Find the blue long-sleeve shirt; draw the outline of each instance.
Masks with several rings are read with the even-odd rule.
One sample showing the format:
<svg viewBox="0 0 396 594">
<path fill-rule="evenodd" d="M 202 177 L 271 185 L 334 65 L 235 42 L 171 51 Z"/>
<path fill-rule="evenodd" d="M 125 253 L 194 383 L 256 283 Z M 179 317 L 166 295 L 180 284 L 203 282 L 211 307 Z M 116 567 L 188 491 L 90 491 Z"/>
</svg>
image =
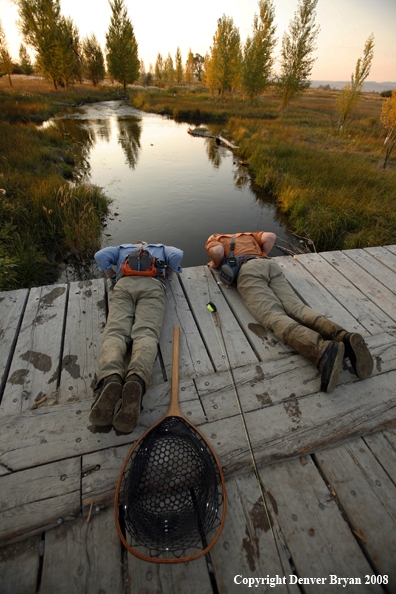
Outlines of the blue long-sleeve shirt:
<svg viewBox="0 0 396 594">
<path fill-rule="evenodd" d="M 117 266 L 117 278 L 120 278 L 121 266 L 125 259 L 132 251 L 137 250 L 143 247 L 156 259 L 161 260 L 175 272 L 180 273 L 183 271 L 180 265 L 183 255 L 183 251 L 175 247 L 169 246 L 162 244 L 149 244 L 144 246 L 131 244 L 123 244 L 117 247 L 106 247 L 95 253 L 95 260 L 98 266 L 99 270 L 104 271 L 111 270 L 113 265 Z"/>
</svg>

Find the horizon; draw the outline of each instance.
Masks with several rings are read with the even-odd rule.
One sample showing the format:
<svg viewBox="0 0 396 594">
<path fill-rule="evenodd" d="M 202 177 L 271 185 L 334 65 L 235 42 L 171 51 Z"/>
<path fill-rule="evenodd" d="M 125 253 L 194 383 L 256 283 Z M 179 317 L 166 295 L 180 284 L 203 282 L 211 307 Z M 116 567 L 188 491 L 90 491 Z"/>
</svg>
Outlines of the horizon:
<svg viewBox="0 0 396 594">
<path fill-rule="evenodd" d="M 332 82 L 349 81 L 356 65 L 358 58 L 362 56 L 365 43 L 370 34 L 374 33 L 374 58 L 367 82 L 391 82 L 396 80 L 396 47 L 393 28 L 396 21 L 396 2 L 392 0 L 378 0 L 375 4 L 368 0 L 318 0 L 315 23 L 321 27 L 313 55 L 316 59 L 309 80 Z M 189 49 L 204 56 L 210 48 L 217 26 L 217 20 L 224 14 L 233 18 L 235 27 L 239 28 L 242 46 L 251 33 L 254 15 L 258 10 L 257 0 L 218 0 L 216 5 L 208 0 L 203 0 L 199 9 L 192 14 L 186 14 L 185 4 L 180 0 L 171 0 L 158 19 L 154 20 L 155 5 L 134 6 L 131 0 L 124 0 L 134 31 L 138 46 L 139 59 L 143 59 L 147 72 L 151 63 L 154 67 L 158 52 L 165 59 L 169 52 L 173 59 L 179 45 L 185 65 Z M 80 33 L 80 40 L 94 32 L 104 52 L 105 44 L 105 34 L 109 26 L 111 12 L 108 0 L 96 0 L 91 2 L 94 12 L 90 11 L 90 1 L 86 0 L 83 4 L 77 0 L 61 0 L 61 13 L 72 18 Z M 17 29 L 18 10 L 13 0 L 0 0 L 0 15 L 10 53 L 14 61 L 18 61 L 19 47 L 23 40 Z M 276 36 L 278 40 L 274 53 L 278 58 L 283 33 L 288 31 L 289 24 L 297 7 L 297 0 L 277 0 L 275 7 Z M 34 51 L 27 45 L 29 55 L 34 61 Z M 279 70 L 279 61 L 275 62 L 274 71 Z"/>
</svg>

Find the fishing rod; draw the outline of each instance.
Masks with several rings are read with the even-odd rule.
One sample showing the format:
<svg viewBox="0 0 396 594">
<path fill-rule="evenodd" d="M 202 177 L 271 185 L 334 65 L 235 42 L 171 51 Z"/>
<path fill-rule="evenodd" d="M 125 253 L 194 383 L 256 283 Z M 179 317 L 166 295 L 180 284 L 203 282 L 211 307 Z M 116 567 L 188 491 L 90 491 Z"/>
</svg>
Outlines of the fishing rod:
<svg viewBox="0 0 396 594">
<path fill-rule="evenodd" d="M 220 318 L 215 304 L 211 300 L 207 305 L 207 307 L 210 312 L 215 314 L 217 325 L 219 328 L 224 346 L 227 369 L 230 375 L 239 410 L 240 415 L 245 432 L 249 448 L 255 474 L 258 482 L 261 495 L 268 522 L 275 545 L 283 574 L 284 580 L 288 593 L 290 594 L 287 582 L 286 575 L 279 549 L 270 518 L 265 493 L 265 489 L 258 471 L 258 467 L 256 461 L 252 445 L 240 399 L 227 348 L 226 343 L 222 329 Z M 213 322 L 216 334 L 221 350 L 223 351 L 214 322 Z"/>
</svg>

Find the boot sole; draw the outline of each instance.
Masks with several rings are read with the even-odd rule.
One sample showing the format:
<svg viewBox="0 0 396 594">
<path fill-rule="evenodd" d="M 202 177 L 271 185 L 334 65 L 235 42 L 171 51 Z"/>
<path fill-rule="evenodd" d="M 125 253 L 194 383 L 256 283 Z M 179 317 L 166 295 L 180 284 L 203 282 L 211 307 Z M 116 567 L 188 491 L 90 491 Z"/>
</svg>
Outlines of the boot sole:
<svg viewBox="0 0 396 594">
<path fill-rule="evenodd" d="M 114 410 L 117 403 L 120 400 L 123 386 L 117 383 L 109 383 L 103 390 L 93 405 L 89 417 L 89 421 L 93 424 L 99 426 L 107 426 L 112 424 Z"/>
<path fill-rule="evenodd" d="M 122 397 L 121 404 L 117 411 L 115 412 L 113 420 L 113 425 L 116 430 L 123 433 L 131 433 L 136 427 L 139 421 L 140 416 L 142 393 L 142 387 L 138 382 L 132 381 L 126 383 L 122 391 Z"/>
<path fill-rule="evenodd" d="M 327 388 L 325 392 L 329 394 L 334 390 L 337 384 L 342 366 L 342 362 L 344 357 L 345 348 L 342 342 L 338 348 L 336 357 L 334 361 L 333 368 L 329 381 Z"/>
<path fill-rule="evenodd" d="M 353 334 L 350 339 L 350 346 L 352 350 L 355 361 L 351 362 L 357 376 L 361 379 L 366 379 L 371 376 L 374 366 L 374 362 L 369 350 L 363 338 L 358 334 Z"/>
</svg>

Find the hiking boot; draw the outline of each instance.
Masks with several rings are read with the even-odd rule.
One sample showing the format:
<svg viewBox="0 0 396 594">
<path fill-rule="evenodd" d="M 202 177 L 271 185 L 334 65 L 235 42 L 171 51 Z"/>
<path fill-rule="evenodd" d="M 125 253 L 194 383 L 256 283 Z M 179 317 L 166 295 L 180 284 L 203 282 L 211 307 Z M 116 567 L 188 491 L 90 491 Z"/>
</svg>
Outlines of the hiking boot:
<svg viewBox="0 0 396 594">
<path fill-rule="evenodd" d="M 145 390 L 145 386 L 143 381 L 137 374 L 131 374 L 126 380 L 122 392 L 122 398 L 116 406 L 113 421 L 113 425 L 116 430 L 123 433 L 130 433 L 135 429 L 139 421 L 140 416 L 140 412 L 142 408 L 142 400 Z"/>
<path fill-rule="evenodd" d="M 371 376 L 373 370 L 374 362 L 367 346 L 362 336 L 357 333 L 348 333 L 343 337 L 343 341 L 345 348 L 345 357 L 348 357 L 355 373 L 360 379 L 366 379 Z"/>
<path fill-rule="evenodd" d="M 321 373 L 321 390 L 327 393 L 331 393 L 334 389 L 338 381 L 345 350 L 344 344 L 341 342 L 336 342 L 332 341 L 326 350 L 319 363 L 318 368 Z"/>
<path fill-rule="evenodd" d="M 113 374 L 108 376 L 100 381 L 95 392 L 99 392 L 91 408 L 91 411 L 89 415 L 89 421 L 95 425 L 102 426 L 112 425 L 114 408 L 116 404 L 121 397 L 123 383 L 121 377 L 117 374 Z"/>
</svg>

